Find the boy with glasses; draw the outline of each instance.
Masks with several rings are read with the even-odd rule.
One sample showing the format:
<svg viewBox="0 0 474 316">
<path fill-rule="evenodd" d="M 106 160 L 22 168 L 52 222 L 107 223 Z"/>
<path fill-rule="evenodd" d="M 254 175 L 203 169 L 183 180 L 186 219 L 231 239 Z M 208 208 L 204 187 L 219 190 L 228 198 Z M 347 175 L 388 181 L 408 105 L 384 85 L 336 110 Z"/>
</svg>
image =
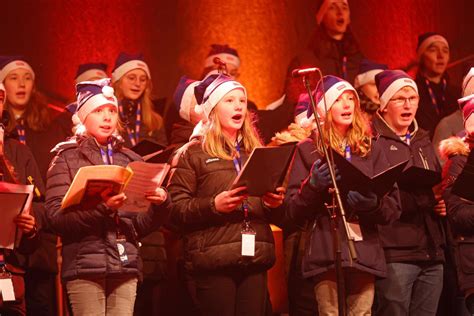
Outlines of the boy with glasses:
<svg viewBox="0 0 474 316">
<path fill-rule="evenodd" d="M 387 278 L 376 281 L 376 290 L 378 302 L 378 315 L 435 315 L 443 283 L 444 243 L 443 232 L 440 225 L 440 217 L 447 215 L 444 201 L 436 197 L 432 188 L 440 179 L 440 167 L 427 131 L 418 128 L 415 118 L 418 107 L 419 97 L 417 85 L 405 72 L 398 70 L 386 70 L 376 75 L 375 80 L 380 96 L 380 109 L 374 117 L 373 124 L 378 143 L 386 150 L 386 155 L 392 165 L 400 161 L 409 160 L 407 170 L 397 182 L 400 192 L 400 203 L 396 207 L 402 208 L 400 219 L 389 225 L 379 226 L 380 237 L 384 250 L 387 263 Z M 408 177 L 408 169 L 416 171 L 415 176 Z"/>
</svg>

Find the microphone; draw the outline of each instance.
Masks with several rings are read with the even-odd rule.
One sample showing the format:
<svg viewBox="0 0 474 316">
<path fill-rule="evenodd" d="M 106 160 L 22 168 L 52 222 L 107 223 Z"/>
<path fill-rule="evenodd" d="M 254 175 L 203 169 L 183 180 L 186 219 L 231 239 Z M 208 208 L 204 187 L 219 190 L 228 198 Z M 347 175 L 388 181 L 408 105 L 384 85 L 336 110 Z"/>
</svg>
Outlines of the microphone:
<svg viewBox="0 0 474 316">
<path fill-rule="evenodd" d="M 213 62 L 214 64 L 219 66 L 222 67 L 226 66 L 226 63 L 222 61 L 219 57 L 215 57 L 213 60 Z"/>
<path fill-rule="evenodd" d="M 295 78 L 308 75 L 319 71 L 319 68 L 315 67 L 311 68 L 295 69 L 294 69 L 291 74 L 293 78 Z"/>
</svg>

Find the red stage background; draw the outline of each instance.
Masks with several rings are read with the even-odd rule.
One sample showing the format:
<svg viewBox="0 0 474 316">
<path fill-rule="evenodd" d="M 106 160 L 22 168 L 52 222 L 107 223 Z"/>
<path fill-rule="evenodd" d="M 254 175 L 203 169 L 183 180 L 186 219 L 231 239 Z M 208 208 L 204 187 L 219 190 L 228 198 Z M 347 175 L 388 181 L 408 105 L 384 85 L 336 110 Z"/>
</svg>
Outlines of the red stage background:
<svg viewBox="0 0 474 316">
<path fill-rule="evenodd" d="M 38 75 L 38 85 L 49 94 L 63 100 L 71 98 L 74 92 L 73 81 L 77 65 L 89 61 L 106 61 L 111 71 L 116 56 L 120 51 L 143 52 L 151 67 L 156 97 L 170 97 L 179 78 L 183 73 L 195 78 L 200 76 L 203 62 L 211 43 L 227 43 L 238 50 L 242 60 L 242 75 L 240 79 L 249 90 L 250 97 L 261 108 L 282 95 L 285 72 L 290 59 L 305 45 L 315 23 L 314 14 L 319 2 L 314 0 L 285 1 L 263 0 L 244 1 L 240 0 L 185 0 L 171 1 L 133 0 L 100 1 L 94 0 L 35 0 L 3 1 L 2 11 L 0 54 L 21 54 L 27 56 Z M 474 53 L 473 24 L 474 1 L 467 0 L 349 0 L 352 17 L 352 28 L 360 43 L 362 51 L 370 58 L 393 67 L 405 66 L 414 57 L 418 33 L 434 30 L 444 34 L 452 46 L 452 60 Z M 461 71 L 460 67 L 453 69 L 456 79 Z"/>
<path fill-rule="evenodd" d="M 201 73 L 203 63 L 211 43 L 227 43 L 238 50 L 242 60 L 241 80 L 248 89 L 250 98 L 261 108 L 280 97 L 283 92 L 283 84 L 287 66 L 290 60 L 306 43 L 315 23 L 314 13 L 320 1 L 314 0 L 255 0 L 251 1 L 235 0 L 220 1 L 214 0 L 179 0 L 175 1 L 129 0 L 100 1 L 96 0 L 19 0 L 2 2 L 0 29 L 0 55 L 22 54 L 28 58 L 36 72 L 39 87 L 58 101 L 66 102 L 73 98 L 74 90 L 73 82 L 77 65 L 84 62 L 107 61 L 110 70 L 119 51 L 143 52 L 152 70 L 155 97 L 171 97 L 179 77 L 184 74 L 197 79 Z M 414 58 L 418 34 L 428 31 L 436 31 L 446 36 L 451 45 L 452 61 L 474 53 L 474 0 L 350 0 L 352 28 L 360 43 L 361 48 L 368 58 L 386 63 L 391 67 L 401 67 L 407 65 Z M 281 232 L 277 234 L 279 262 L 270 275 L 272 300 L 277 310 L 284 309 L 284 295 L 283 266 L 281 250 Z M 450 70 L 454 78 L 459 81 L 464 70 L 461 65 Z"/>
</svg>

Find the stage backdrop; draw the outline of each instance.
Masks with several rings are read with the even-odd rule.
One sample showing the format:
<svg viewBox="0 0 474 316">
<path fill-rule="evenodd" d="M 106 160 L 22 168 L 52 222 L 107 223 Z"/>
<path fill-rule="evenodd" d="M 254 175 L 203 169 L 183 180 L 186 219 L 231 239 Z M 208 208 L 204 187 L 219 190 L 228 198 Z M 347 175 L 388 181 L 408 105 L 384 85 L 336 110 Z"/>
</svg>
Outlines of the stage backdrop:
<svg viewBox="0 0 474 316">
<path fill-rule="evenodd" d="M 62 101 L 73 97 L 73 79 L 78 64 L 90 61 L 106 61 L 111 71 L 116 56 L 120 51 L 133 52 L 143 52 L 151 67 L 156 97 L 170 97 L 179 78 L 183 73 L 197 79 L 201 74 L 203 62 L 212 43 L 227 43 L 238 50 L 242 60 L 241 80 L 248 89 L 250 98 L 261 108 L 282 95 L 284 78 L 288 63 L 298 50 L 304 47 L 315 23 L 314 14 L 319 1 L 229 0 L 225 1 L 209 0 L 183 0 L 173 1 L 129 0 L 106 1 L 88 0 L 56 0 L 22 1 L 2 2 L 1 41 L 0 54 L 21 54 L 27 56 L 38 74 L 38 83 L 44 91 Z M 432 30 L 445 34 L 452 45 L 452 58 L 457 59 L 474 52 L 474 41 L 465 40 L 474 33 L 474 22 L 472 18 L 474 3 L 469 0 L 349 0 L 352 16 L 352 28 L 364 53 L 370 58 L 393 67 L 406 66 L 415 55 L 417 34 Z"/>
</svg>

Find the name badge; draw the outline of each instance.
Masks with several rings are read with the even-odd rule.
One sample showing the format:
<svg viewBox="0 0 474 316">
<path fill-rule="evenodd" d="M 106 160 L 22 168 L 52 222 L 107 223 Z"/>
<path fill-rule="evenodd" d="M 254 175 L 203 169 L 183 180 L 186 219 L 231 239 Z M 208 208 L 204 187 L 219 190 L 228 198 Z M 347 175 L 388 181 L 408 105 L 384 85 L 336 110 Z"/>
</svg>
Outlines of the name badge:
<svg viewBox="0 0 474 316">
<path fill-rule="evenodd" d="M 0 290 L 2 297 L 3 301 L 7 302 L 8 301 L 15 301 L 15 297 L 12 280 L 11 277 L 0 276 Z"/>
<path fill-rule="evenodd" d="M 119 255 L 120 261 L 124 264 L 128 263 L 128 255 L 127 255 L 125 246 L 126 244 L 126 239 L 124 238 L 120 238 L 118 239 L 117 240 L 117 247 Z"/>
<path fill-rule="evenodd" d="M 348 222 L 348 232 L 350 236 L 355 240 L 353 241 L 363 241 L 363 238 L 360 226 L 358 223 L 354 223 Z"/>
<path fill-rule="evenodd" d="M 249 222 L 244 222 L 241 233 L 242 235 L 242 244 L 241 255 L 243 256 L 247 256 L 251 257 L 255 256 L 255 239 L 256 233 L 254 229 L 250 226 Z"/>
</svg>

